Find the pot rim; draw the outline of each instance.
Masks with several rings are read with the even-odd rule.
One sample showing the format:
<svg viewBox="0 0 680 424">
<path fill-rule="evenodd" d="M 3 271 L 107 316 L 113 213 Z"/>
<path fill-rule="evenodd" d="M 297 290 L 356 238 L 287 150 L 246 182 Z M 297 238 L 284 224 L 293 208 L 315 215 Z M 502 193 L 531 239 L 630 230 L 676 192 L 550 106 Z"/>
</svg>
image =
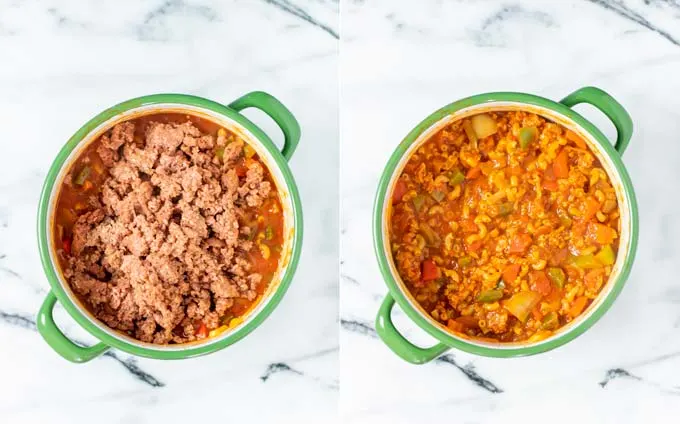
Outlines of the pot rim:
<svg viewBox="0 0 680 424">
<path fill-rule="evenodd" d="M 186 94 L 164 93 L 137 97 L 108 108 L 91 119 L 75 132 L 60 150 L 49 168 L 40 196 L 37 220 L 37 232 L 40 258 L 52 292 L 73 319 L 82 327 L 100 341 L 107 345 L 134 355 L 159 359 L 182 359 L 211 353 L 237 342 L 258 327 L 278 305 L 292 281 L 301 253 L 303 229 L 302 211 L 298 188 L 287 162 L 282 153 L 264 131 L 243 115 L 228 106 L 200 97 Z M 282 198 L 282 203 L 289 203 L 291 218 L 289 222 L 291 235 L 287 237 L 289 246 L 279 265 L 279 280 L 273 289 L 268 290 L 247 313 L 245 320 L 208 340 L 176 345 L 156 345 L 139 341 L 110 328 L 87 311 L 78 301 L 71 298 L 71 290 L 64 287 L 57 264 L 52 260 L 50 226 L 52 205 L 58 191 L 56 185 L 62 180 L 65 167 L 71 165 L 74 153 L 92 142 L 99 132 L 109 128 L 115 123 L 139 116 L 162 112 L 173 108 L 178 109 L 171 111 L 202 116 L 206 119 L 211 119 L 210 115 L 216 115 L 235 125 L 234 129 L 249 142 L 262 149 L 269 157 L 266 164 L 272 174 L 278 173 L 281 178 L 275 178 L 289 199 Z"/>
<path fill-rule="evenodd" d="M 565 105 L 533 94 L 513 92 L 490 92 L 464 98 L 449 104 L 432 113 L 412 129 L 392 153 L 381 175 L 375 200 L 373 218 L 373 232 L 374 248 L 380 270 L 389 292 L 406 315 L 420 327 L 443 344 L 469 353 L 491 357 L 513 357 L 537 354 L 551 350 L 563 345 L 582 334 L 596 323 L 609 309 L 621 291 L 630 273 L 636 252 L 639 226 L 637 202 L 631 180 L 618 152 L 602 132 L 593 124 L 571 108 Z M 410 295 L 393 268 L 387 242 L 384 237 L 384 228 L 387 211 L 387 200 L 396 174 L 401 172 L 400 164 L 405 163 L 405 156 L 412 153 L 414 144 L 422 144 L 424 134 L 428 133 L 427 139 L 436 132 L 431 129 L 451 116 L 464 110 L 481 108 L 488 104 L 488 111 L 494 110 L 494 105 L 500 103 L 513 104 L 502 109 L 536 109 L 544 109 L 554 113 L 589 136 L 589 144 L 596 143 L 598 150 L 609 159 L 617 176 L 621 184 L 621 191 L 625 200 L 625 209 L 628 213 L 628 242 L 623 262 L 617 275 L 608 281 L 609 289 L 605 287 L 591 305 L 593 309 L 585 312 L 576 320 L 564 327 L 564 331 L 558 332 L 544 340 L 532 343 L 484 343 L 471 338 L 459 337 L 446 330 L 419 307 L 414 305 Z M 556 117 L 546 116 L 552 120 Z"/>
</svg>

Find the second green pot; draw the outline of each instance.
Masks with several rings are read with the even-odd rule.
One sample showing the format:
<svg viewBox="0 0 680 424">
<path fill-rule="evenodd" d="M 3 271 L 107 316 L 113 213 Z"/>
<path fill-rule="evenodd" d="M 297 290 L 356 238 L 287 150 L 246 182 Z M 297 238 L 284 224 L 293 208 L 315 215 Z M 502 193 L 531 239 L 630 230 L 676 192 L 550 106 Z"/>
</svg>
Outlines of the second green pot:
<svg viewBox="0 0 680 424">
<path fill-rule="evenodd" d="M 598 88 L 586 87 L 574 92 L 559 102 L 530 94 L 507 92 L 486 93 L 459 100 L 441 108 L 426 118 L 412 130 L 398 146 L 390 158 L 379 182 L 373 213 L 373 236 L 375 252 L 382 275 L 389 291 L 377 313 L 376 328 L 379 336 L 389 348 L 406 361 L 417 364 L 427 363 L 452 348 L 483 356 L 498 357 L 512 357 L 537 354 L 559 347 L 585 332 L 607 312 L 623 288 L 634 261 L 638 237 L 638 208 L 631 180 L 621 158 L 632 136 L 633 127 L 631 118 L 622 106 L 612 97 Z M 615 187 L 621 212 L 620 252 L 609 280 L 598 297 L 579 317 L 544 340 L 537 342 L 493 343 L 456 336 L 435 320 L 413 299 L 397 272 L 390 251 L 388 232 L 388 210 L 395 184 L 404 166 L 414 151 L 438 131 L 453 121 L 486 111 L 499 111 L 503 110 L 527 110 L 558 123 L 582 136 L 603 165 Z M 393 324 L 391 314 L 396 303 L 413 322 L 436 339 L 438 343 L 428 348 L 418 347 L 406 339 Z M 612 121 L 617 131 L 617 138 L 613 145 L 595 125 L 573 110 L 573 105 L 587 103 L 600 110 Z"/>
</svg>

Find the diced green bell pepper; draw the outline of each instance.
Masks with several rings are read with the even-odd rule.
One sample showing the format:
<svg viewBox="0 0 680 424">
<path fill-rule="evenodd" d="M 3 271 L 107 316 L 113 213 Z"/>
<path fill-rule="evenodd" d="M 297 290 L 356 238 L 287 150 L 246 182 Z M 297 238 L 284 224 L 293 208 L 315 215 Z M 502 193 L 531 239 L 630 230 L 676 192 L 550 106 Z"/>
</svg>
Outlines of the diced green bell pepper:
<svg viewBox="0 0 680 424">
<path fill-rule="evenodd" d="M 498 215 L 501 216 L 506 216 L 511 214 L 514 210 L 514 206 L 512 202 L 504 202 L 506 203 L 501 203 L 498 207 Z"/>
<path fill-rule="evenodd" d="M 77 175 L 75 179 L 74 178 L 74 183 L 79 186 L 82 186 L 90 175 L 91 170 L 89 166 L 86 166 L 82 168 L 82 169 Z"/>
<path fill-rule="evenodd" d="M 459 257 L 458 263 L 460 267 L 464 268 L 469 266 L 472 264 L 473 260 L 474 259 L 469 256 L 464 256 L 460 258 Z"/>
<path fill-rule="evenodd" d="M 562 289 L 564 285 L 566 278 L 564 271 L 560 268 L 556 267 L 551 267 L 546 271 L 549 277 L 553 283 L 557 288 Z"/>
<path fill-rule="evenodd" d="M 461 184 L 465 179 L 465 175 L 458 169 L 456 169 L 448 173 L 449 183 L 449 185 L 454 186 Z"/>
<path fill-rule="evenodd" d="M 500 300 L 503 296 L 503 290 L 496 289 L 487 290 L 483 291 L 477 296 L 476 301 L 484 303 L 489 303 L 494 302 Z"/>
<path fill-rule="evenodd" d="M 536 141 L 538 137 L 538 131 L 536 127 L 526 127 L 521 129 L 519 135 L 520 145 L 522 149 L 526 149 L 529 145 Z"/>
<path fill-rule="evenodd" d="M 441 237 L 426 223 L 423 222 L 419 224 L 420 233 L 425 240 L 428 246 L 434 247 L 438 247 L 441 243 Z"/>
<path fill-rule="evenodd" d="M 552 330 L 556 329 L 559 325 L 559 318 L 557 313 L 553 311 L 552 311 L 547 314 L 544 317 L 541 324 L 541 329 L 544 330 Z"/>
<path fill-rule="evenodd" d="M 420 212 L 420 211 L 424 205 L 425 201 L 425 196 L 420 194 L 416 195 L 413 199 L 413 204 L 416 211 L 416 212 Z"/>
</svg>

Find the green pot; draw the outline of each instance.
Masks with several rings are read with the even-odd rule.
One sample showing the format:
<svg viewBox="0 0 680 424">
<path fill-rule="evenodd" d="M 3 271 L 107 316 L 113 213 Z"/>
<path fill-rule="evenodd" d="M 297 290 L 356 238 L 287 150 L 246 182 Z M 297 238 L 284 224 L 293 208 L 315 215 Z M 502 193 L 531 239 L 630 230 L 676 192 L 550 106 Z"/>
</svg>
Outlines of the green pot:
<svg viewBox="0 0 680 424">
<path fill-rule="evenodd" d="M 296 184 L 287 163 L 292 157 L 300 138 L 299 124 L 289 110 L 275 98 L 265 92 L 252 92 L 238 99 L 227 106 L 195 96 L 179 94 L 156 94 L 129 100 L 108 109 L 90 120 L 71 137 L 58 154 L 47 174 L 40 198 L 37 225 L 39 250 L 43 267 L 51 288 L 37 316 L 37 326 L 41 335 L 53 349 L 67 360 L 78 363 L 89 361 L 113 347 L 138 356 L 160 359 L 182 359 L 211 353 L 237 342 L 261 324 L 279 303 L 291 282 L 300 257 L 303 229 L 301 204 Z M 144 115 L 163 112 L 179 112 L 198 116 L 217 123 L 247 140 L 267 166 L 276 184 L 284 211 L 284 242 L 282 258 L 278 270 L 267 291 L 256 306 L 244 316 L 242 322 L 219 335 L 202 341 L 177 345 L 156 345 L 142 342 L 109 328 L 90 313 L 73 293 L 60 271 L 52 236 L 57 191 L 70 165 L 88 144 L 116 123 Z M 81 346 L 68 339 L 58 328 L 53 319 L 53 311 L 57 300 L 78 323 L 101 342 L 90 347 Z M 276 122 L 284 134 L 284 147 L 280 151 L 264 132 L 239 112 L 247 108 L 260 109 Z"/>
<path fill-rule="evenodd" d="M 636 251 L 638 235 L 638 209 L 632 184 L 621 158 L 631 138 L 633 127 L 630 116 L 616 100 L 599 88 L 587 87 L 576 91 L 559 102 L 528 94 L 507 92 L 487 93 L 466 98 L 447 105 L 426 118 L 412 130 L 398 146 L 388 161 L 380 180 L 374 207 L 373 235 L 375 251 L 381 272 L 389 290 L 377 314 L 376 327 L 378 334 L 389 348 L 406 361 L 417 364 L 427 363 L 452 348 L 479 355 L 493 357 L 512 357 L 542 353 L 560 346 L 579 336 L 599 320 L 610 307 L 622 289 L 630 272 Z M 390 252 L 387 217 L 392 192 L 399 175 L 412 153 L 435 133 L 453 121 L 485 111 L 518 109 L 531 111 L 560 124 L 582 136 L 601 162 L 615 186 L 621 214 L 621 230 L 619 254 L 610 278 L 599 295 L 581 316 L 546 339 L 538 342 L 493 343 L 455 336 L 430 316 L 411 296 L 397 272 Z M 396 302 L 411 320 L 440 342 L 426 349 L 416 346 L 401 335 L 392 322 L 391 313 Z M 587 103 L 602 111 L 616 126 L 617 138 L 613 146 L 600 130 L 571 108 L 579 103 Z"/>
</svg>

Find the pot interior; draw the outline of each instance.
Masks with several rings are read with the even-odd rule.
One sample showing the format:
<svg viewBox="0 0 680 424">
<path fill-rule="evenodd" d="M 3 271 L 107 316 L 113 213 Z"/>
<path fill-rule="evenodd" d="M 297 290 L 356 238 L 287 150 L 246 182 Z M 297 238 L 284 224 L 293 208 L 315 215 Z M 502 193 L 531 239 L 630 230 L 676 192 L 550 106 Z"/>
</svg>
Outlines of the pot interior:
<svg viewBox="0 0 680 424">
<path fill-rule="evenodd" d="M 105 333 L 127 344 L 143 347 L 148 350 L 167 351 L 179 351 L 217 343 L 233 334 L 252 320 L 269 304 L 282 281 L 283 276 L 292 257 L 295 234 L 294 222 L 295 208 L 289 187 L 280 168 L 277 164 L 272 154 L 252 132 L 242 125 L 228 116 L 208 109 L 190 105 L 169 103 L 147 105 L 125 111 L 101 123 L 79 142 L 61 165 L 50 195 L 47 226 L 49 245 L 49 253 L 52 266 L 55 270 L 60 283 L 69 299 L 86 319 Z M 112 329 L 95 317 L 74 293 L 63 275 L 52 236 L 54 230 L 57 199 L 60 187 L 71 166 L 87 146 L 116 124 L 137 118 L 158 113 L 176 113 L 192 115 L 211 121 L 227 129 L 240 137 L 255 149 L 259 157 L 267 167 L 274 182 L 283 208 L 284 230 L 284 242 L 277 269 L 266 291 L 245 314 L 231 321 L 229 328 L 218 335 L 199 341 L 173 345 L 160 345 L 144 342 Z"/>
<path fill-rule="evenodd" d="M 471 345 L 500 350 L 539 346 L 549 342 L 573 330 L 590 317 L 602 304 L 612 291 L 616 284 L 627 260 L 632 230 L 630 199 L 625 189 L 621 177 L 617 171 L 611 156 L 607 153 L 593 135 L 569 118 L 551 109 L 519 102 L 497 101 L 479 104 L 461 109 L 437 121 L 424 131 L 408 148 L 397 164 L 390 179 L 382 208 L 382 226 L 383 252 L 387 259 L 392 276 L 411 307 L 441 333 Z M 620 229 L 618 254 L 609 279 L 598 296 L 578 318 L 557 330 L 549 337 L 537 342 L 519 342 L 507 343 L 483 341 L 451 332 L 443 325 L 430 316 L 413 297 L 401 278 L 392 257 L 389 239 L 389 216 L 391 216 L 391 198 L 397 180 L 414 151 L 439 131 L 454 121 L 484 112 L 521 110 L 534 113 L 561 125 L 582 137 L 604 168 L 616 192 L 620 215 Z"/>
</svg>

